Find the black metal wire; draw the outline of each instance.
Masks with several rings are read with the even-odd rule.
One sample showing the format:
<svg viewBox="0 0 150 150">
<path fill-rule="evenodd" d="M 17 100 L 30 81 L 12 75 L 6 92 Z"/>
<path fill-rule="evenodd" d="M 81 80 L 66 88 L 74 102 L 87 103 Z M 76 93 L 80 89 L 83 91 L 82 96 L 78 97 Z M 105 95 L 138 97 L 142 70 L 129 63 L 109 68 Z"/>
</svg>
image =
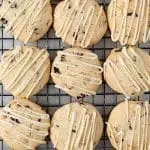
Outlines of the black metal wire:
<svg viewBox="0 0 150 150">
<path fill-rule="evenodd" d="M 53 93 L 54 85 L 51 81 L 47 84 L 47 85 L 44 90 L 43 90 L 35 96 L 30 99 L 34 99 L 36 103 L 41 105 L 48 113 L 53 114 L 54 111 L 59 107 L 67 103 L 73 102 L 74 100 L 75 99 L 58 89 L 56 89 Z M 96 96 L 87 97 L 82 100 L 86 100 L 94 105 L 101 112 L 104 122 L 106 122 L 108 118 L 109 114 L 109 113 L 118 102 L 118 98 L 122 95 L 117 93 L 110 89 L 104 81 L 101 87 L 102 87 L 96 95 Z M 47 35 L 36 42 L 36 47 L 41 47 L 40 44 L 41 42 L 46 43 L 45 47 L 48 46 L 47 48 L 50 54 L 51 55 L 56 54 L 57 49 L 58 50 L 63 50 L 66 46 L 61 44 L 62 43 L 61 39 L 54 36 L 54 34 L 50 34 L 53 30 L 51 29 Z M 107 56 L 108 52 L 110 52 L 113 48 L 118 46 L 118 43 L 112 44 L 112 46 L 108 46 L 108 41 L 111 41 L 110 36 L 108 32 L 99 43 L 95 45 L 90 47 L 89 49 L 100 55 L 99 59 L 103 62 L 104 62 Z M 6 51 L 9 50 L 3 45 L 8 42 L 12 42 L 12 48 L 16 46 L 15 42 L 17 41 L 12 37 L 5 37 L 3 31 L 4 28 L 2 24 L 2 26 L 0 26 L 0 33 L 1 35 L 0 40 L 1 46 L 0 51 L 2 54 Z M 113 149 L 110 143 L 106 133 L 105 131 L 106 127 L 106 124 L 105 126 L 103 135 L 96 149 L 97 150 L 111 150 Z M 2 84 L 0 83 L 1 90 L 0 94 L 0 98 L 1 102 L 0 107 L 4 107 L 6 102 L 6 98 L 10 100 L 10 101 L 14 98 L 8 93 L 6 93 L 4 89 Z M 45 145 L 41 145 L 38 149 L 43 150 L 54 150 L 54 149 L 51 143 L 48 137 L 48 139 Z M 106 8 L 109 2 L 109 0 L 98 0 L 99 4 L 104 6 Z M 0 140 L 0 150 L 6 150 L 8 149 L 6 145 L 4 144 L 3 140 Z M 148 50 L 150 55 L 150 43 L 148 46 L 142 45 L 137 45 L 141 48 L 145 50 Z M 60 0 L 53 0 L 51 1 L 53 9 L 55 8 L 57 4 Z M 53 49 L 50 44 L 51 42 L 55 42 L 59 45 Z M 144 94 L 144 95 L 149 97 L 148 99 L 150 103 L 150 91 Z M 139 100 L 142 97 L 138 97 Z M 53 103 L 52 102 L 52 98 L 53 100 L 54 98 Z"/>
</svg>

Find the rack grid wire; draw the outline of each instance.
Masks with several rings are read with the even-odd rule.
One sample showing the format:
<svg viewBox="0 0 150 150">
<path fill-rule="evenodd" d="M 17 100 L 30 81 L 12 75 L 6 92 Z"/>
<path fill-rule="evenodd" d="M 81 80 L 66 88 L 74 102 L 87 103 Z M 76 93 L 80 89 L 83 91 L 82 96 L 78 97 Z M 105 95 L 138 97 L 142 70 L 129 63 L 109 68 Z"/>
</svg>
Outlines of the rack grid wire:
<svg viewBox="0 0 150 150">
<path fill-rule="evenodd" d="M 56 110 L 58 108 L 64 105 L 65 104 L 75 101 L 76 99 L 70 96 L 64 92 L 60 90 L 55 88 L 54 85 L 51 80 L 49 82 L 45 88 L 36 95 L 30 98 L 31 99 L 36 103 L 40 105 L 52 116 L 52 115 Z M 95 96 L 89 96 L 82 99 L 83 101 L 88 102 L 94 105 L 99 111 L 102 115 L 104 123 L 108 120 L 109 114 L 112 109 L 121 101 L 124 100 L 124 96 L 115 92 L 106 85 L 105 80 L 99 90 Z M 36 42 L 27 44 L 29 45 L 36 46 L 40 48 L 47 48 L 50 54 L 50 56 L 53 60 L 55 58 L 57 50 L 62 50 L 68 47 L 70 47 L 69 46 L 63 43 L 61 39 L 56 37 L 53 29 L 51 28 L 47 34 L 42 38 Z M 112 49 L 116 47 L 121 47 L 119 43 L 117 42 L 115 43 L 111 41 L 110 35 L 109 31 L 108 31 L 103 38 L 99 43 L 88 48 L 97 54 L 102 62 L 104 62 L 106 58 Z M 6 51 L 13 48 L 17 45 L 24 45 L 23 43 L 16 40 L 11 36 L 6 35 L 3 30 L 4 28 L 2 24 L 0 27 L 0 55 L 1 55 Z M 111 150 L 113 149 L 110 143 L 105 131 L 106 130 L 106 126 L 105 124 L 103 135 L 96 148 L 96 150 Z M 13 96 L 6 92 L 2 84 L 0 82 L 0 108 L 4 107 L 4 106 L 12 100 L 13 100 Z M 37 148 L 39 150 L 54 150 L 53 146 L 48 137 L 45 145 L 42 145 Z M 150 103 L 150 92 L 148 92 L 138 97 L 133 98 L 136 100 L 148 100 Z M 145 44 L 138 44 L 137 46 L 143 49 L 149 53 L 150 55 L 150 42 L 149 42 Z M 99 4 L 104 6 L 105 10 L 106 10 L 110 0 L 97 0 Z M 9 149 L 2 139 L 0 139 L 0 150 L 7 150 Z M 51 2 L 53 9 L 54 11 L 54 9 L 60 0 L 52 0 Z M 1 0 L 1 4 L 2 4 L 2 0 Z"/>
</svg>

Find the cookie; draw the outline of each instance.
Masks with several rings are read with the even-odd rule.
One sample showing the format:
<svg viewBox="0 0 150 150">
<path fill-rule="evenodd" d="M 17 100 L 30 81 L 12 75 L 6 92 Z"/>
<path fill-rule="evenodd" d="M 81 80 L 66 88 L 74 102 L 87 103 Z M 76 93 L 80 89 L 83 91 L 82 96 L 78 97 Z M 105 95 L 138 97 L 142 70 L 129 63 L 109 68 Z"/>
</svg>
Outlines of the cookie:
<svg viewBox="0 0 150 150">
<path fill-rule="evenodd" d="M 149 105 L 148 101 L 144 102 L 140 101 L 127 101 L 121 103 L 114 108 L 111 113 L 107 124 L 107 130 L 108 136 L 114 148 L 118 150 L 149 150 L 150 146 L 150 103 Z"/>
<path fill-rule="evenodd" d="M 49 55 L 47 51 L 45 50 L 41 50 L 35 47 L 26 46 L 20 47 L 22 46 L 18 46 L 11 50 L 4 53 L 1 59 L 0 68 L 0 79 L 4 86 L 6 90 L 15 96 L 22 97 L 27 97 L 31 96 L 35 94 L 44 87 L 47 82 L 48 82 L 50 73 L 50 64 Z"/>
<path fill-rule="evenodd" d="M 108 57 L 105 63 L 104 64 L 104 77 L 109 86 L 116 91 L 123 94 L 127 97 L 133 96 L 140 95 L 150 90 L 150 57 L 147 53 L 140 49 L 135 47 L 130 47 L 124 47 L 121 49 L 114 49 Z"/>
<path fill-rule="evenodd" d="M 26 99 L 20 98 L 11 102 L 3 108 L 0 112 L 0 125 L 1 123 L 0 130 L 0 135 L 4 142 L 8 144 L 9 145 L 11 149 L 20 150 L 34 150 L 38 145 L 43 144 L 45 143 L 45 139 L 46 137 L 49 133 L 48 131 L 50 126 L 50 122 L 49 115 L 45 113 L 46 112 L 41 109 L 41 107 L 36 104 L 35 104 L 28 100 Z"/>
<path fill-rule="evenodd" d="M 25 43 L 35 41 L 39 39 L 45 35 L 49 28 L 52 23 L 52 9 L 49 0 L 3 0 L 2 7 L 1 5 L 0 12 L 0 21 L 5 27 L 4 31 L 9 34 L 14 36 L 15 39 L 25 42 Z"/>
<path fill-rule="evenodd" d="M 98 6 L 100 5 L 94 0 L 64 0 L 57 5 L 54 14 L 54 28 L 56 32 L 56 37 L 61 37 L 63 41 L 70 45 L 80 47 L 86 48 L 90 45 L 96 44 L 104 35 L 107 29 L 107 21 L 105 13 L 102 6 Z"/>
<path fill-rule="evenodd" d="M 108 19 L 109 25 L 111 32 L 111 37 L 114 42 L 119 41 L 120 41 L 121 45 L 126 45 L 126 44 L 130 45 L 134 45 L 137 43 L 144 43 L 150 40 L 150 12 L 149 14 L 150 6 L 150 1 L 148 0 L 111 0 L 111 1 L 108 7 Z"/>
<path fill-rule="evenodd" d="M 69 150 L 93 150 L 96 145 L 97 145 L 102 134 L 103 128 L 103 122 L 101 116 L 96 108 L 90 104 L 86 103 L 82 103 L 82 104 L 75 102 L 77 103 L 71 103 L 64 106 L 60 108 L 55 112 L 51 122 L 51 139 L 54 146 L 57 150 L 64 150 L 62 149 Z"/>
<path fill-rule="evenodd" d="M 57 52 L 57 56 L 54 61 L 52 65 L 52 69 L 51 74 L 53 80 L 56 85 L 55 87 L 61 89 L 72 96 L 79 98 L 84 97 L 88 95 L 95 95 L 97 90 L 99 86 L 102 82 L 102 76 L 103 68 L 102 68 L 99 60 L 97 55 L 88 50 L 80 48 L 68 48 L 63 51 L 59 51 Z"/>
</svg>

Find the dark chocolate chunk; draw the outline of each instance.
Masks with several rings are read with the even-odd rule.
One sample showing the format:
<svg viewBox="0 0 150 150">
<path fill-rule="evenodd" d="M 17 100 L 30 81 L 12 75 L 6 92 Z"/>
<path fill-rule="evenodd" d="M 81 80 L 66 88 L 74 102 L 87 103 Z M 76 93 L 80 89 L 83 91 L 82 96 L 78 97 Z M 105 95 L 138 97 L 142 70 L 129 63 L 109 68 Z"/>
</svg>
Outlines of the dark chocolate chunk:
<svg viewBox="0 0 150 150">
<path fill-rule="evenodd" d="M 85 34 L 85 31 L 82 31 L 83 34 Z"/>
<path fill-rule="evenodd" d="M 13 3 L 12 5 L 11 3 L 11 8 L 17 8 L 17 3 Z"/>
<path fill-rule="evenodd" d="M 130 12 L 126 15 L 128 16 L 132 16 L 132 14 L 134 13 Z"/>
<path fill-rule="evenodd" d="M 79 56 L 83 56 L 83 53 L 79 52 L 76 54 Z"/>
<path fill-rule="evenodd" d="M 20 121 L 19 120 L 12 117 L 10 117 L 11 120 L 19 124 L 20 124 Z"/>
<path fill-rule="evenodd" d="M 77 99 L 84 98 L 86 95 L 82 93 L 81 92 L 80 96 L 77 96 Z"/>
<path fill-rule="evenodd" d="M 75 37 L 75 40 L 79 39 L 78 38 L 78 33 Z"/>
<path fill-rule="evenodd" d="M 141 73 L 138 72 L 139 77 L 142 79 L 143 78 Z"/>
<path fill-rule="evenodd" d="M 58 128 L 61 126 L 57 125 L 55 126 Z"/>
<path fill-rule="evenodd" d="M 3 24 L 7 24 L 8 22 L 8 20 L 4 18 L 2 18 L 0 19 Z"/>
<path fill-rule="evenodd" d="M 81 105 L 84 105 L 83 101 L 79 101 L 80 106 Z"/>
<path fill-rule="evenodd" d="M 132 130 L 132 126 L 130 125 L 129 124 L 129 129 Z"/>
<path fill-rule="evenodd" d="M 138 15 L 139 14 L 135 13 L 135 16 L 138 17 Z"/>
<path fill-rule="evenodd" d="M 65 61 L 65 55 L 61 55 L 61 61 Z"/>
<path fill-rule="evenodd" d="M 38 122 L 41 122 L 41 118 L 40 119 L 39 117 Z"/>
<path fill-rule="evenodd" d="M 72 132 L 75 133 L 76 133 L 76 130 L 72 129 Z"/>
<path fill-rule="evenodd" d="M 115 52 L 121 52 L 123 50 L 119 49 L 116 49 Z"/>
<path fill-rule="evenodd" d="M 16 105 L 19 107 L 21 107 L 21 105 L 19 104 Z"/>
<path fill-rule="evenodd" d="M 133 14 L 134 13 L 130 12 L 126 15 L 128 16 L 132 16 Z M 138 15 L 139 14 L 135 13 L 135 16 L 138 17 Z"/>
<path fill-rule="evenodd" d="M 68 9 L 71 9 L 71 5 L 70 6 L 69 4 Z"/>
<path fill-rule="evenodd" d="M 83 97 L 87 96 L 85 94 L 81 93 L 81 96 Z"/>
<path fill-rule="evenodd" d="M 27 105 L 23 107 L 30 108 L 30 107 L 31 106 Z"/>
<path fill-rule="evenodd" d="M 55 67 L 54 68 L 54 73 L 59 74 L 60 74 L 60 72 L 59 68 Z"/>
<path fill-rule="evenodd" d="M 75 32 L 73 32 L 73 38 L 75 36 Z"/>
<path fill-rule="evenodd" d="M 34 31 L 35 34 L 39 34 L 38 29 L 39 28 L 35 28 Z"/>
<path fill-rule="evenodd" d="M 132 59 L 135 63 L 136 61 L 136 56 L 133 56 Z"/>
</svg>

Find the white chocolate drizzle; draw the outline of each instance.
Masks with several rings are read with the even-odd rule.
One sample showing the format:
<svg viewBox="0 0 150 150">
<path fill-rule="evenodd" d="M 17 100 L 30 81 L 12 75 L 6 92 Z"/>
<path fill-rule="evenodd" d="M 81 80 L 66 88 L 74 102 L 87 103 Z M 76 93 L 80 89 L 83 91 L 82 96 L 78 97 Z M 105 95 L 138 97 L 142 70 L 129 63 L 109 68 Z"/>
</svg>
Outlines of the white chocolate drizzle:
<svg viewBox="0 0 150 150">
<path fill-rule="evenodd" d="M 125 6 L 120 6 L 119 7 L 118 0 L 112 0 L 110 4 L 109 9 L 110 13 L 108 18 L 110 22 L 112 22 L 110 27 L 111 29 L 111 37 L 113 41 L 117 41 L 119 40 L 122 45 L 128 44 L 131 39 L 130 45 L 134 45 L 139 41 L 146 42 L 148 41 L 150 37 L 149 20 L 150 15 L 149 13 L 150 5 L 150 1 L 148 0 L 135 0 L 134 2 L 132 11 L 130 10 L 129 5 L 132 5 L 129 3 L 133 3 L 131 0 L 131 2 L 128 0 L 122 0 L 124 5 Z M 118 18 L 120 19 L 121 17 L 121 22 L 116 23 Z"/>
<path fill-rule="evenodd" d="M 67 114 L 65 110 L 65 112 L 64 115 L 62 119 L 63 119 L 63 124 L 59 127 L 57 135 L 56 134 L 54 142 L 55 141 L 54 145 L 56 149 L 57 147 L 59 142 L 63 137 L 64 127 L 66 124 L 67 122 L 68 128 L 68 135 L 64 146 L 64 150 L 71 150 L 80 148 L 84 150 L 93 150 L 94 148 L 94 144 L 96 128 L 96 112 L 94 112 L 90 115 L 85 112 L 88 111 L 84 108 L 82 108 L 80 113 L 78 113 L 74 111 L 73 110 L 67 118 L 66 117 Z M 73 129 L 75 129 L 75 133 L 72 132 Z M 67 105 L 66 110 L 68 110 L 69 105 L 68 107 Z M 69 122 L 67 121 L 70 120 Z M 75 125 L 76 123 L 76 127 Z"/>
<path fill-rule="evenodd" d="M 81 47 L 86 47 L 91 44 L 90 43 L 93 37 L 93 35 L 95 32 L 96 28 L 98 25 L 103 12 L 103 8 L 101 6 L 100 10 L 97 15 L 95 21 L 95 13 L 96 9 L 94 5 L 89 7 L 88 12 L 87 10 L 86 14 L 84 8 L 86 7 L 87 3 L 88 0 L 84 0 L 80 1 L 77 0 L 72 3 L 74 3 L 71 9 L 71 11 L 68 11 L 67 15 L 65 15 L 65 18 L 63 22 L 58 30 L 56 30 L 56 36 L 61 37 L 63 37 L 62 38 L 64 42 L 67 37 L 68 33 L 71 29 L 72 25 L 73 25 L 76 18 L 80 18 L 78 23 L 75 29 L 74 34 L 72 41 L 72 45 L 75 45 L 77 40 L 76 38 L 79 31 L 79 29 L 82 25 L 83 28 L 85 28 L 85 33 L 81 41 Z M 64 1 L 64 6 L 61 11 L 62 12 L 64 12 L 66 7 L 68 6 L 70 2 L 67 0 Z M 54 15 L 58 20 L 61 16 L 61 14 L 58 13 Z M 93 19 L 95 23 L 93 24 L 92 25 Z M 91 25 L 92 27 L 92 33 L 91 30 Z M 90 34 L 89 36 L 89 32 L 91 32 Z M 82 1 L 82 5 L 81 3 Z"/>
<path fill-rule="evenodd" d="M 57 52 L 58 56 L 57 60 L 54 61 L 53 65 L 58 68 L 60 67 L 67 68 L 66 72 L 61 74 L 58 74 L 54 72 L 51 73 L 52 76 L 55 76 L 66 80 L 68 79 L 72 81 L 73 81 L 75 77 L 76 81 L 80 83 L 80 86 L 76 83 L 71 84 L 71 87 L 73 87 L 73 90 L 79 93 L 83 93 L 87 95 L 91 95 L 95 94 L 95 91 L 90 90 L 86 89 L 87 88 L 83 85 L 82 87 L 83 82 L 87 82 L 87 80 L 91 80 L 89 82 L 89 84 L 99 85 L 102 83 L 102 79 L 99 77 L 95 77 L 87 74 L 87 71 L 89 71 L 99 75 L 103 72 L 103 68 L 99 65 L 92 64 L 87 62 L 89 60 L 94 60 L 98 59 L 97 55 L 89 52 L 83 51 L 74 51 L 70 52 L 64 51 L 63 52 L 59 51 Z M 66 87 L 62 87 L 59 85 L 55 85 L 56 88 L 59 88 L 67 92 L 71 91 Z M 66 59 L 64 62 L 60 60 L 62 56 L 65 56 L 65 60 Z M 83 73 L 83 74 L 76 72 L 76 69 L 79 69 L 77 70 Z M 81 53 L 83 55 L 78 55 L 77 53 Z M 68 57 L 68 61 L 67 58 L 67 56 L 70 56 L 71 58 Z M 76 65 L 77 64 L 79 65 Z"/>
<path fill-rule="evenodd" d="M 137 150 L 149 150 L 150 141 L 148 141 L 149 133 L 150 128 L 148 123 L 149 121 L 149 105 L 148 101 L 145 101 L 144 104 L 137 104 L 137 106 L 131 111 L 135 113 L 131 115 L 130 114 L 129 110 L 125 109 L 127 116 L 129 113 L 129 118 L 127 121 L 128 130 L 123 129 L 118 123 L 119 130 L 117 132 L 113 130 L 116 128 L 116 125 L 108 122 L 106 123 L 108 128 L 109 136 L 113 144 L 117 150 L 132 150 L 135 149 L 136 146 Z M 136 138 L 138 143 L 135 146 L 134 140 L 136 140 Z M 124 146 L 125 144 L 125 149 L 124 148 L 123 144 Z M 128 127 L 131 126 L 130 128 Z M 129 139 L 130 137 L 130 141 Z M 134 146 L 133 144 L 134 142 Z M 136 135 L 138 136 L 135 136 Z"/>
<path fill-rule="evenodd" d="M 18 2 L 20 6 L 18 7 L 20 8 L 16 8 L 16 14 L 14 18 L 9 20 L 9 24 L 7 25 L 6 26 L 4 31 L 6 32 L 10 32 L 11 33 L 16 32 L 15 37 L 15 39 L 19 39 L 19 38 L 23 32 L 22 32 L 25 28 L 28 23 L 32 15 L 34 21 L 38 16 L 40 16 L 41 15 L 43 11 L 46 6 L 49 6 L 49 0 L 46 0 L 42 2 L 42 0 L 37 0 L 33 2 L 34 1 L 26 0 L 20 0 L 22 1 Z M 16 1 L 17 0 L 13 0 L 10 4 L 6 2 L 6 4 L 4 3 L 0 11 L 0 19 L 5 18 L 6 15 L 10 10 L 12 6 Z M 30 29 L 29 35 L 26 37 L 24 42 L 27 43 L 30 39 L 34 33 L 34 30 L 36 29 Z M 26 17 L 19 17 L 26 12 Z M 28 10 L 29 7 L 30 9 L 30 11 L 26 11 Z M 4 9 L 5 7 L 5 11 Z M 34 13 L 35 12 L 37 13 Z"/>
<path fill-rule="evenodd" d="M 42 50 L 36 55 L 34 59 L 32 59 L 32 58 L 35 53 L 34 54 L 34 49 L 29 47 L 25 50 L 23 51 L 22 48 L 23 47 L 18 46 L 16 49 L 11 52 L 7 58 L 5 58 L 5 53 L 2 59 L 1 65 L 2 67 L 2 71 L 0 74 L 0 78 L 3 83 L 3 81 L 5 82 L 16 67 L 18 67 L 18 69 L 17 71 L 10 82 L 5 85 L 5 89 L 6 89 L 9 91 L 13 91 L 14 96 L 15 95 L 19 95 L 24 92 L 32 79 L 35 77 L 37 73 L 40 73 L 36 80 L 36 82 L 34 82 L 31 88 L 27 94 L 27 98 L 28 97 L 31 95 L 38 83 L 44 75 L 45 71 L 48 69 L 49 65 L 48 62 L 46 65 L 45 63 L 48 59 L 48 53 L 46 53 L 46 50 Z M 30 78 L 27 78 L 23 83 L 18 86 L 18 83 L 19 85 L 21 79 L 29 72 L 31 68 L 35 66 L 36 63 L 39 63 L 39 65 L 30 76 Z M 10 68 L 12 61 L 16 60 L 14 61 L 16 61 L 14 65 Z M 42 58 L 43 56 L 43 60 L 39 61 L 38 60 Z M 24 53 L 22 55 L 22 50 Z M 8 65 L 5 65 L 5 61 L 6 63 Z M 23 64 L 21 63 L 24 62 Z"/>
<path fill-rule="evenodd" d="M 27 148 L 32 149 L 34 149 L 35 145 L 37 146 L 40 144 L 44 144 L 45 142 L 44 140 L 45 138 L 48 134 L 48 129 L 50 125 L 49 120 L 49 115 L 44 113 L 39 113 L 35 111 L 30 109 L 30 105 L 27 109 L 22 103 L 20 103 L 16 101 L 15 104 L 18 108 L 19 109 L 13 108 L 12 108 L 10 104 L 6 105 L 0 112 L 0 115 L 1 117 L 5 117 L 5 119 L 0 119 L 1 127 L 0 125 L 0 130 L 2 137 L 6 138 L 6 136 L 8 140 L 11 140 L 12 136 L 13 136 L 13 140 L 15 142 L 22 145 Z M 33 144 L 32 145 L 24 141 L 32 141 Z M 13 133 L 15 133 L 17 134 L 16 138 L 15 136 L 14 138 Z M 10 130 L 13 128 L 13 132 Z M 40 123 L 39 121 L 40 118 Z M 8 133 L 11 132 L 10 134 Z"/>
<path fill-rule="evenodd" d="M 144 62 L 142 58 L 135 52 L 134 48 L 130 47 L 128 49 L 130 50 L 127 50 L 124 46 L 118 58 L 120 65 L 119 63 L 119 68 L 117 64 L 110 60 L 107 60 L 104 64 L 104 75 L 106 79 L 106 72 L 109 72 L 106 70 L 110 69 L 110 70 L 113 74 L 117 83 L 120 88 L 122 94 L 123 93 L 126 97 L 130 97 L 131 95 L 126 92 L 126 90 L 120 81 L 118 80 L 117 75 L 118 74 L 122 76 L 127 80 L 131 82 L 133 86 L 132 87 L 135 92 L 135 94 L 142 92 L 142 91 L 145 92 L 149 91 L 150 87 L 150 76 L 147 70 L 146 70 Z M 137 61 L 141 62 L 140 63 L 140 66 L 132 60 L 131 54 L 136 57 Z"/>
</svg>

